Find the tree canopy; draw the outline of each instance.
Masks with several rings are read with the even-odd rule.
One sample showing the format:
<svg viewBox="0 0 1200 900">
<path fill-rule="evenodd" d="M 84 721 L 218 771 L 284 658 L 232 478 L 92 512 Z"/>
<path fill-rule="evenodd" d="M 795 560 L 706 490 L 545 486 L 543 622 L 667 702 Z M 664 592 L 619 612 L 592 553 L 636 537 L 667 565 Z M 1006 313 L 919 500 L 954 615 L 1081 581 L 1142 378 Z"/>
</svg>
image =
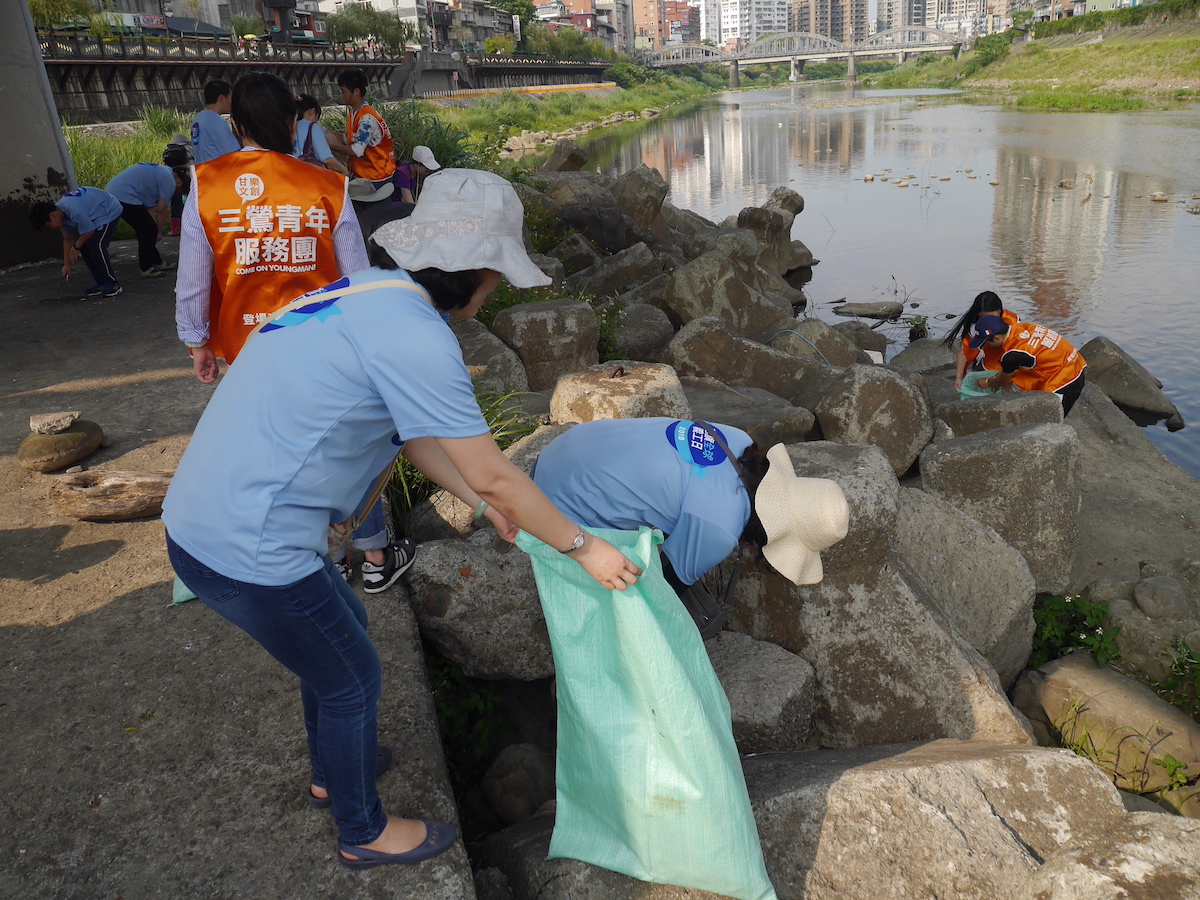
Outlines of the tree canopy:
<svg viewBox="0 0 1200 900">
<path fill-rule="evenodd" d="M 421 35 L 419 27 L 414 23 L 402 20 L 397 16 L 364 3 L 349 3 L 344 5 L 341 11 L 330 15 L 326 21 L 327 35 L 333 43 L 363 39 L 373 39 L 397 51 L 402 51 L 409 43 L 419 43 Z"/>
<path fill-rule="evenodd" d="M 28 7 L 35 27 L 44 29 L 73 24 L 92 24 L 98 15 L 90 0 L 28 0 Z"/>
</svg>

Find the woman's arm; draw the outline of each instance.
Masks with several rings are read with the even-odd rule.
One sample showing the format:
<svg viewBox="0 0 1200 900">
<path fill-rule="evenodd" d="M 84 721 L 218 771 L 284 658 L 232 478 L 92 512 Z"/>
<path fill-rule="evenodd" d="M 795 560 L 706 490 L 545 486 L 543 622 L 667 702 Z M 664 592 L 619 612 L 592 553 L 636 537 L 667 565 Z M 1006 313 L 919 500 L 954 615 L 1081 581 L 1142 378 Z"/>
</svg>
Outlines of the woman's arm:
<svg viewBox="0 0 1200 900">
<path fill-rule="evenodd" d="M 434 438 L 420 438 L 404 442 L 403 455 L 422 473 L 472 509 L 477 509 L 482 501 L 481 497 L 470 488 Z M 501 536 L 511 542 L 516 539 L 517 528 L 489 503 L 484 514 L 494 525 Z"/>
<path fill-rule="evenodd" d="M 956 373 L 955 386 L 956 390 L 961 389 L 962 384 L 969 364 L 969 360 L 965 351 L 960 342 L 960 346 L 956 362 Z"/>
<path fill-rule="evenodd" d="M 490 433 L 469 438 L 434 438 L 451 465 L 470 489 L 509 521 L 550 546 L 563 551 L 570 547 L 582 529 L 558 510 L 526 474 L 501 453 Z M 636 582 L 642 570 L 608 542 L 585 532 L 583 547 L 569 555 L 605 588 L 621 590 Z"/>
</svg>

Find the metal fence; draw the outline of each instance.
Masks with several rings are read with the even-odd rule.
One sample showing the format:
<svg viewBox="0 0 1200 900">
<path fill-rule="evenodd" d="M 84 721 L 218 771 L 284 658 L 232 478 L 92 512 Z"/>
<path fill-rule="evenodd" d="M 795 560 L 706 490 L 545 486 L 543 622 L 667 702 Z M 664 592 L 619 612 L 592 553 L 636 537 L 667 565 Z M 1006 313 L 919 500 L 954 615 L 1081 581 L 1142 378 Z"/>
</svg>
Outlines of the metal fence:
<svg viewBox="0 0 1200 900">
<path fill-rule="evenodd" d="M 403 55 L 357 48 L 348 49 L 298 44 L 277 44 L 267 43 L 239 45 L 235 43 L 210 40 L 165 38 L 141 36 L 110 36 L 39 34 L 42 58 L 58 60 L 117 59 L 180 61 L 227 61 L 260 60 L 264 61 L 398 64 L 404 60 Z"/>
</svg>

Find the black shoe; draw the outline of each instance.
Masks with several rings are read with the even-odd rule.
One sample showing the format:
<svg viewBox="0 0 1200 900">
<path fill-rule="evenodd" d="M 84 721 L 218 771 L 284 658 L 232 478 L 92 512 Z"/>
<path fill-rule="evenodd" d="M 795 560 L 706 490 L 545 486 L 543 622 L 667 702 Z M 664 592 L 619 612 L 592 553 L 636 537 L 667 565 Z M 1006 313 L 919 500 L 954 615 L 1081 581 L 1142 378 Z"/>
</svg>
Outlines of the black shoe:
<svg viewBox="0 0 1200 900">
<path fill-rule="evenodd" d="M 365 593 L 377 593 L 391 587 L 415 560 L 416 546 L 410 539 L 405 538 L 384 548 L 386 556 L 383 565 L 376 565 L 364 560 L 361 570 Z"/>
<path fill-rule="evenodd" d="M 122 287 L 118 284 L 112 284 L 105 287 L 103 291 L 103 296 L 107 298 L 112 298 L 122 293 L 123 291 Z"/>
</svg>

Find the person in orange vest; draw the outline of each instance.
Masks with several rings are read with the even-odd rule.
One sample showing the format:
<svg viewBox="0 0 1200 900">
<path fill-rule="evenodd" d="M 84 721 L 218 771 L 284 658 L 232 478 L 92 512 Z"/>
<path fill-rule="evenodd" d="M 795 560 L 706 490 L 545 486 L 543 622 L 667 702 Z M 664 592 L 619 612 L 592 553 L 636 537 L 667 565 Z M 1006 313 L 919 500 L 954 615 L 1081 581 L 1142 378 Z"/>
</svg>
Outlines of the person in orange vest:
<svg viewBox="0 0 1200 900">
<path fill-rule="evenodd" d="M 1000 316 L 983 316 L 975 325 L 974 334 L 969 343 L 972 349 L 989 348 L 999 353 L 1000 371 L 995 375 L 978 383 L 982 387 L 1009 391 L 1013 385 L 1024 391 L 1043 391 L 1057 394 L 1063 403 L 1064 416 L 1069 413 L 1084 388 L 1086 362 L 1077 349 L 1060 334 L 1044 326 L 1028 322 L 1020 322 L 1010 326 Z"/>
<path fill-rule="evenodd" d="M 339 73 L 338 80 L 342 100 L 349 108 L 346 124 L 345 137 L 350 153 L 348 160 L 349 169 L 354 177 L 368 179 L 377 189 L 392 178 L 396 167 L 393 141 L 386 121 L 365 99 L 368 84 L 365 74 L 360 69 L 349 69 Z"/>
<path fill-rule="evenodd" d="M 241 77 L 232 90 L 231 114 L 234 130 L 244 145 L 242 150 L 196 165 L 182 223 L 176 313 L 178 335 L 192 353 L 194 373 L 202 383 L 211 384 L 218 375 L 218 357 L 231 364 L 254 328 L 290 299 L 327 284 L 368 264 L 365 246 L 348 195 L 345 177 L 309 165 L 292 156 L 297 116 L 296 97 L 278 76 L 259 73 Z"/>
<path fill-rule="evenodd" d="M 987 315 L 999 316 L 1011 326 L 1019 321 L 1017 314 L 1004 309 L 1001 299 L 994 291 L 983 291 L 976 295 L 971 306 L 955 323 L 941 342 L 950 350 L 957 344 L 955 390 L 960 389 L 968 370 L 1000 370 L 998 351 L 985 347 L 973 351 L 969 346 L 972 328 L 981 317 Z"/>
</svg>

